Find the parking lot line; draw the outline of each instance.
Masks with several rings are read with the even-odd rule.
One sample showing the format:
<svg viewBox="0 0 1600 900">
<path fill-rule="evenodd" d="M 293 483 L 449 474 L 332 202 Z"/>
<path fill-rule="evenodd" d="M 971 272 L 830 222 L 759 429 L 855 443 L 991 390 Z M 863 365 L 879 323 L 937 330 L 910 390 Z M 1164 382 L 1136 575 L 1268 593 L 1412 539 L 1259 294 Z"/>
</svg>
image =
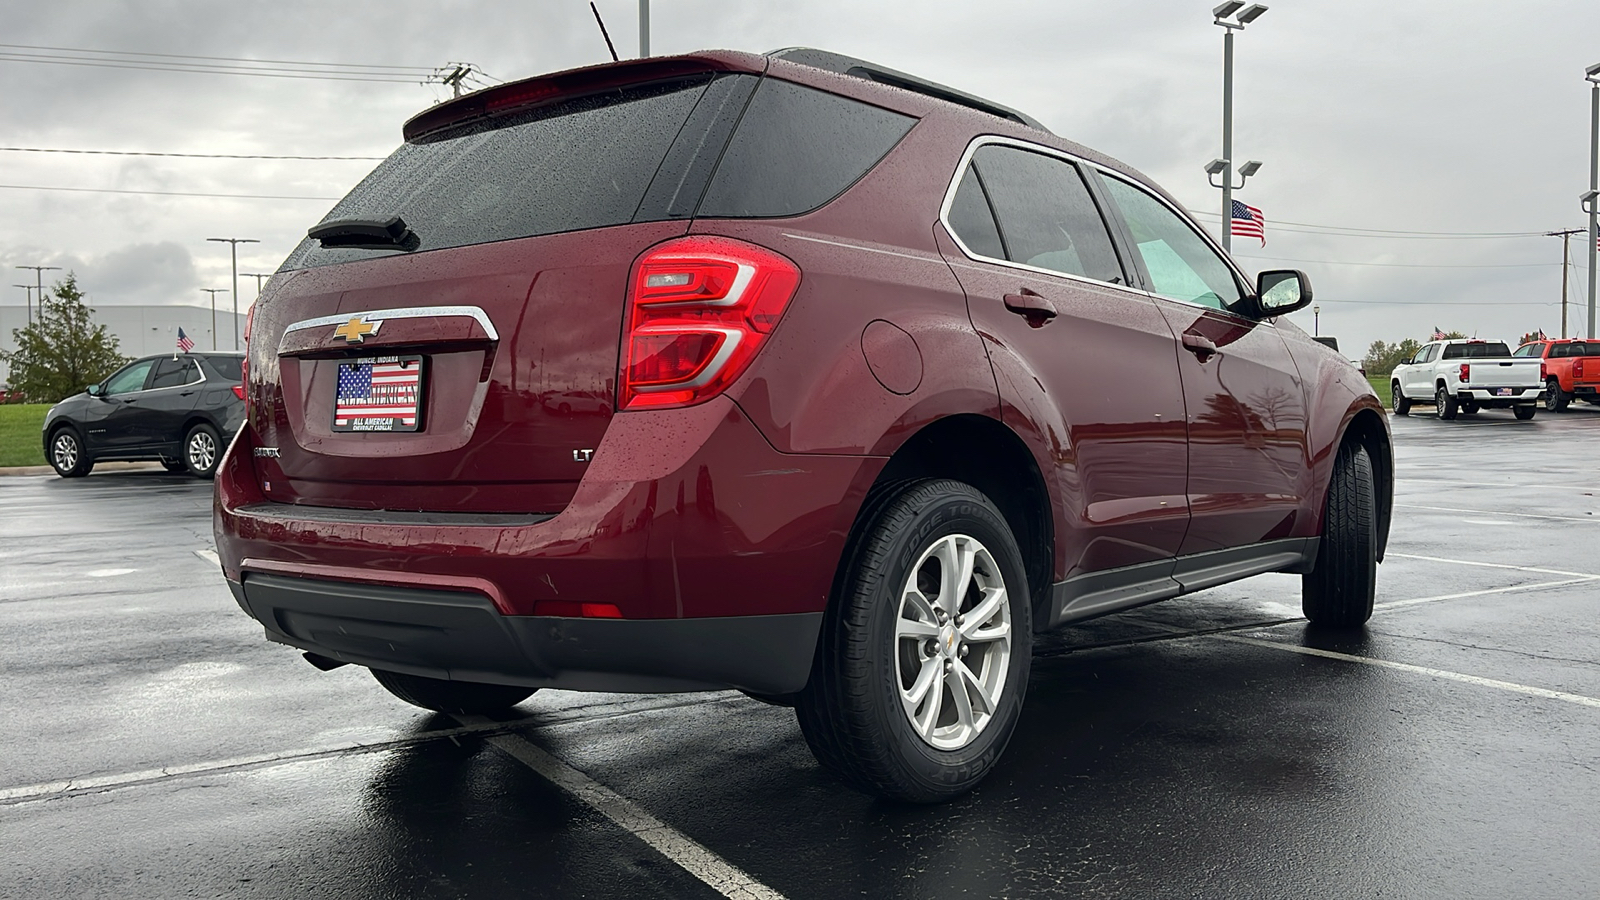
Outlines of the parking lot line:
<svg viewBox="0 0 1600 900">
<path fill-rule="evenodd" d="M 1473 560 L 1462 560 L 1423 555 L 1388 552 L 1386 558 L 1391 557 L 1433 562 L 1501 569 L 1584 578 L 1600 578 L 1600 574 L 1561 570 L 1539 567 L 1533 567 Z"/>
<path fill-rule="evenodd" d="M 783 895 L 766 886 L 704 846 L 657 819 L 641 807 L 518 735 L 506 734 L 486 739 L 488 743 L 525 765 L 646 843 L 686 871 L 724 896 L 738 900 L 784 900 Z M 475 716 L 455 716 L 465 724 L 486 723 L 490 720 Z"/>
<path fill-rule="evenodd" d="M 1600 576 L 1587 576 L 1560 581 L 1542 582 L 1442 595 L 1386 602 L 1374 604 L 1374 611 L 1377 612 L 1429 603 L 1474 597 L 1533 590 L 1585 583 L 1600 580 Z"/>
<path fill-rule="evenodd" d="M 1407 672 L 1515 693 L 1600 709 L 1600 698 L 1520 684 L 1445 670 L 1314 648 L 1234 635 L 1210 635 L 1211 639 L 1259 647 Z"/>
<path fill-rule="evenodd" d="M 1593 524 L 1600 523 L 1600 518 L 1589 516 L 1585 517 L 1532 514 L 1479 509 L 1449 508 L 1409 504 L 1395 504 L 1395 508 L 1403 508 L 1421 510 L 1473 514 L 1506 516 L 1544 520 L 1583 522 Z"/>
</svg>

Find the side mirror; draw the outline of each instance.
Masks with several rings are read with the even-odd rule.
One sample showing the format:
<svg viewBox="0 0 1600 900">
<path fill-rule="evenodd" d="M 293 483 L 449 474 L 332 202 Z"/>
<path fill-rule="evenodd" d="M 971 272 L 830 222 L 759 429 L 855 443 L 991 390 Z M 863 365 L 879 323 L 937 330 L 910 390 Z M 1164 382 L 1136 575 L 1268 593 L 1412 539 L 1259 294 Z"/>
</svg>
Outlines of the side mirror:
<svg viewBox="0 0 1600 900">
<path fill-rule="evenodd" d="M 103 387 L 99 384 L 91 384 L 85 388 L 87 394 L 92 397 L 98 397 L 103 395 Z"/>
<path fill-rule="evenodd" d="M 1258 274 L 1255 304 L 1258 314 L 1262 317 L 1278 316 L 1306 307 L 1312 303 L 1313 293 L 1309 277 L 1299 270 L 1269 270 Z"/>
</svg>

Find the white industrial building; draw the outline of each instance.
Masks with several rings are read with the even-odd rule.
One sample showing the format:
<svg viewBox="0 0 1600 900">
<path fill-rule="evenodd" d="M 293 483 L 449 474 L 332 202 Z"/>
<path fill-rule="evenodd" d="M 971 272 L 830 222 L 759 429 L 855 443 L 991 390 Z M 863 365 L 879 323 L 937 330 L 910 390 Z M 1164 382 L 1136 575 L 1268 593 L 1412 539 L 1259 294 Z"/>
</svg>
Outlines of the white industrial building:
<svg viewBox="0 0 1600 900">
<path fill-rule="evenodd" d="M 215 313 L 216 337 L 213 341 L 212 310 L 207 307 L 180 305 L 91 305 L 93 322 L 105 325 L 109 333 L 118 339 L 120 352 L 125 356 L 133 358 L 174 350 L 179 327 L 192 339 L 196 350 L 230 350 L 236 348 L 235 337 L 242 334 L 246 310 L 242 309 L 236 320 L 233 314 L 219 307 Z M 15 350 L 13 331 L 27 325 L 28 308 L 22 304 L 0 305 L 0 350 Z M 0 361 L 0 385 L 6 381 L 8 366 Z"/>
</svg>

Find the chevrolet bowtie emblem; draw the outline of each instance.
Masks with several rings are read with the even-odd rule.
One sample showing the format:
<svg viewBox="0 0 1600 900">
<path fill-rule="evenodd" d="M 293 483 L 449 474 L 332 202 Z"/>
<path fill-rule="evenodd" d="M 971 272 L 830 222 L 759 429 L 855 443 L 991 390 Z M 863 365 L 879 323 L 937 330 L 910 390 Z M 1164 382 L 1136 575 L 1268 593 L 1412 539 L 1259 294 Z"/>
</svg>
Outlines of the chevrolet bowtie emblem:
<svg viewBox="0 0 1600 900">
<path fill-rule="evenodd" d="M 337 327 L 334 333 L 334 337 L 342 337 L 349 343 L 360 343 L 364 341 L 366 335 L 378 333 L 383 320 L 366 321 L 363 316 L 354 316 L 347 322 Z"/>
</svg>

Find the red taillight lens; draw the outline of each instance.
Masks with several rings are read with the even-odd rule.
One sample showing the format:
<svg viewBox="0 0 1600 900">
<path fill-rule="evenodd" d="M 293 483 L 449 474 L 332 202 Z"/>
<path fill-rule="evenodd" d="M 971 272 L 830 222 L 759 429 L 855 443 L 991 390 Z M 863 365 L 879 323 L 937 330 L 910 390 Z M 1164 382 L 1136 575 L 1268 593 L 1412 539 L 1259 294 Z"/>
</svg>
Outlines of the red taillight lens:
<svg viewBox="0 0 1600 900">
<path fill-rule="evenodd" d="M 534 615 L 579 618 L 622 618 L 620 610 L 615 604 L 590 602 L 551 600 L 540 600 L 535 603 Z"/>
<path fill-rule="evenodd" d="M 618 409 L 658 408 L 693 405 L 718 394 L 743 373 L 777 323 L 799 284 L 800 270 L 790 259 L 757 245 L 721 237 L 693 236 L 669 241 L 650 249 L 638 260 L 632 281 L 619 391 Z"/>
<path fill-rule="evenodd" d="M 232 385 L 231 387 L 233 392 L 239 400 L 244 400 L 246 396 L 245 391 L 242 385 Z"/>
<path fill-rule="evenodd" d="M 1541 381 L 1548 380 L 1548 368 L 1545 362 L 1541 361 L 1540 366 L 1541 364 Z"/>
<path fill-rule="evenodd" d="M 1584 361 L 1582 357 L 1578 357 L 1574 364 L 1574 377 L 1583 377 L 1584 373 Z"/>
<path fill-rule="evenodd" d="M 247 393 L 245 389 L 248 383 L 249 344 L 253 322 L 254 303 L 247 312 L 247 317 L 243 332 L 243 342 L 245 350 L 245 354 L 241 364 L 241 378 L 242 384 L 233 388 L 235 393 L 245 404 L 244 416 L 248 419 L 250 411 L 250 406 Z"/>
<path fill-rule="evenodd" d="M 1459 381 L 1466 382 L 1470 380 L 1470 364 L 1462 363 L 1459 368 Z"/>
</svg>

